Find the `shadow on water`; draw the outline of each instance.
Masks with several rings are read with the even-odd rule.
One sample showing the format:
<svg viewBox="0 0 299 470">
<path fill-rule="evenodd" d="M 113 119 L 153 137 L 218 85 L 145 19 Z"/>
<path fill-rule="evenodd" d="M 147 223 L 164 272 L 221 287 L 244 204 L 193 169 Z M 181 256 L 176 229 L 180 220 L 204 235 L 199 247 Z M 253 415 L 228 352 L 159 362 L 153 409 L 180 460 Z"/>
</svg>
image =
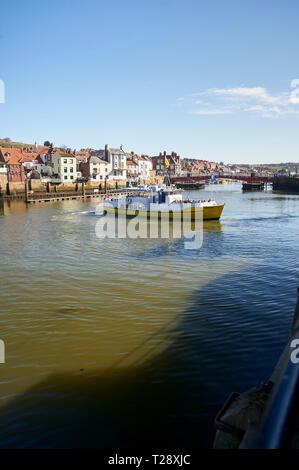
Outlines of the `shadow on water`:
<svg viewBox="0 0 299 470">
<path fill-rule="evenodd" d="M 172 325 L 176 332 L 174 340 L 168 348 L 151 360 L 144 359 L 128 367 L 121 367 L 121 362 L 117 362 L 108 370 L 95 370 L 81 369 L 79 364 L 77 372 L 52 375 L 12 401 L 0 410 L 0 447 L 5 448 L 124 448 L 128 447 L 175 448 L 194 448 L 211 447 L 214 433 L 213 420 L 223 401 L 233 390 L 242 391 L 267 379 L 286 340 L 293 308 L 292 285 L 293 273 L 289 272 L 290 292 L 279 292 L 281 270 L 277 269 L 274 273 L 271 267 L 258 266 L 240 279 L 240 272 L 227 275 L 194 292 L 190 307 L 182 312 L 180 322 Z M 160 336 L 156 340 L 163 341 L 166 337 Z M 150 338 L 154 348 L 156 343 Z"/>
</svg>

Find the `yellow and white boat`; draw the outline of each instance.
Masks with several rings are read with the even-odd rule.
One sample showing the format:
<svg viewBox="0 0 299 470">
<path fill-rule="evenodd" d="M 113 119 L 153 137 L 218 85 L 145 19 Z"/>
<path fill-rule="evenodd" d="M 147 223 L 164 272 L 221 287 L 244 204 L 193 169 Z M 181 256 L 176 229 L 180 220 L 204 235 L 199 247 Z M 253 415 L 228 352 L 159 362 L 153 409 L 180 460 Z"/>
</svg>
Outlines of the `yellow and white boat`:
<svg viewBox="0 0 299 470">
<path fill-rule="evenodd" d="M 113 213 L 116 215 L 123 215 L 127 217 L 142 216 L 149 218 L 153 217 L 157 217 L 158 219 L 167 218 L 171 220 L 179 218 L 182 220 L 186 219 L 194 221 L 201 218 L 204 220 L 219 220 L 222 214 L 225 204 L 218 204 L 213 200 L 205 201 L 183 200 L 182 194 L 175 191 L 171 188 L 153 190 L 149 193 L 147 193 L 131 196 L 124 195 L 116 198 L 111 198 L 107 197 L 104 202 L 104 211 L 107 213 Z"/>
</svg>

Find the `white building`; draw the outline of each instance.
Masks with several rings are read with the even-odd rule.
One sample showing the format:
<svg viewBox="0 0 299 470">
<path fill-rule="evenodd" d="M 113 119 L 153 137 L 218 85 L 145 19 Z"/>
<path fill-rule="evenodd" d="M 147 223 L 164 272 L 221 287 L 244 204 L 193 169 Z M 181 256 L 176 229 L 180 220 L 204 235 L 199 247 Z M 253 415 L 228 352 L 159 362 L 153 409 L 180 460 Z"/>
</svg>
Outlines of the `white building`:
<svg viewBox="0 0 299 470">
<path fill-rule="evenodd" d="M 106 145 L 105 152 L 105 160 L 107 154 L 107 161 L 111 163 L 112 167 L 111 174 L 111 178 L 115 180 L 124 180 L 126 179 L 127 167 L 126 161 L 127 157 L 126 153 L 123 151 L 122 145 L 119 149 L 115 148 L 111 148 L 111 149 L 107 146 Z"/>
<path fill-rule="evenodd" d="M 127 156 L 128 154 L 124 151 L 122 146 L 119 148 L 110 148 L 107 144 L 104 150 L 97 150 L 92 152 L 90 156 L 96 156 L 102 159 L 111 164 L 111 170 L 109 174 L 109 179 L 118 180 L 126 180 L 127 168 Z"/>
<path fill-rule="evenodd" d="M 70 153 L 59 153 L 57 150 L 52 157 L 53 172 L 53 176 L 58 178 L 62 182 L 75 182 L 77 178 L 76 157 Z"/>
<path fill-rule="evenodd" d="M 139 177 L 139 166 L 137 162 L 132 160 L 127 160 L 127 180 L 130 182 L 137 182 Z"/>
<path fill-rule="evenodd" d="M 138 157 L 138 159 L 139 172 L 141 179 L 142 179 L 146 180 L 150 178 L 150 172 L 153 168 L 152 162 L 150 158 L 146 156 L 145 156 Z"/>
<path fill-rule="evenodd" d="M 109 178 L 111 174 L 112 168 L 112 164 L 96 156 L 91 156 L 88 161 L 89 169 L 89 177 L 91 180 L 100 181 L 105 181 L 106 177 Z"/>
</svg>

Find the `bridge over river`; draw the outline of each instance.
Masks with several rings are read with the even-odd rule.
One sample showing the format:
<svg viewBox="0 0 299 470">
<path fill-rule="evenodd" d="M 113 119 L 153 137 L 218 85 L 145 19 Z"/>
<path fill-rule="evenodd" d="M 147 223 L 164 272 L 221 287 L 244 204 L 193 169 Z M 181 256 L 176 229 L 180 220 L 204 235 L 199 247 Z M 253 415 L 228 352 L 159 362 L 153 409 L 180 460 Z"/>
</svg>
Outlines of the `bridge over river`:
<svg viewBox="0 0 299 470">
<path fill-rule="evenodd" d="M 273 183 L 275 177 L 265 176 L 253 176 L 235 175 L 231 176 L 223 175 L 218 175 L 220 176 L 215 176 L 217 180 L 231 180 L 252 183 Z M 182 176 L 178 176 L 171 178 L 171 183 L 189 183 L 201 181 L 207 181 L 211 180 L 211 175 L 198 175 L 196 176 L 192 176 L 188 177 Z"/>
</svg>

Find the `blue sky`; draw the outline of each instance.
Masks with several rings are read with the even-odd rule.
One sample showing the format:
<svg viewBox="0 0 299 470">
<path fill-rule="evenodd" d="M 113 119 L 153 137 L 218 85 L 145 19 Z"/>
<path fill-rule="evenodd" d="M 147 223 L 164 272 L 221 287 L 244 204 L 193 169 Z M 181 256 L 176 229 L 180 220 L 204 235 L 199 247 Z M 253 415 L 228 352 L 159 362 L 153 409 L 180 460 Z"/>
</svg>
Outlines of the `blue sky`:
<svg viewBox="0 0 299 470">
<path fill-rule="evenodd" d="M 87 147 L 102 148 L 107 142 L 111 147 L 123 144 L 126 150 L 153 155 L 161 151 L 176 151 L 182 156 L 229 162 L 266 162 L 299 161 L 299 4 L 298 0 L 205 1 L 197 0 L 50 0 L 11 0 L 2 4 L 0 28 L 0 79 L 5 83 L 5 102 L 0 104 L 0 136 L 26 142 L 49 140 L 75 148 Z"/>
</svg>

